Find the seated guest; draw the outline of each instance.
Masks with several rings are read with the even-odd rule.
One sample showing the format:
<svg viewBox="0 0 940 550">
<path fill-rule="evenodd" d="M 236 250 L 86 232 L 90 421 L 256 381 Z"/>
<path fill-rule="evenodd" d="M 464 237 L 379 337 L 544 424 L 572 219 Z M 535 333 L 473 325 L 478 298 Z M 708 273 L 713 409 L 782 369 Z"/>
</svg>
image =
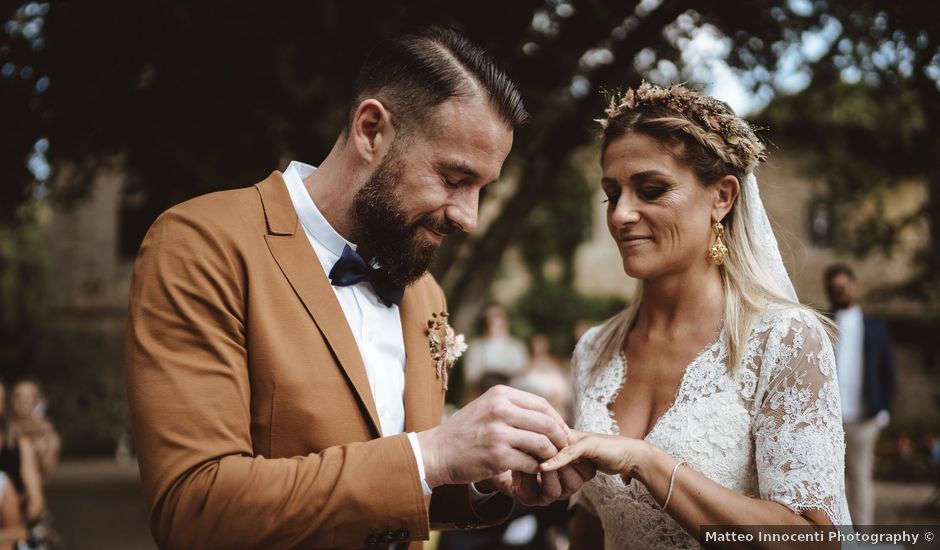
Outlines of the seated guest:
<svg viewBox="0 0 940 550">
<path fill-rule="evenodd" d="M 20 496 L 20 508 L 24 513 L 26 522 L 31 523 L 39 519 L 44 511 L 44 498 L 40 471 L 35 451 L 29 439 L 21 435 L 15 435 L 11 433 L 3 433 L 0 439 L 0 471 L 5 472 L 16 491 Z M 0 418 L 5 414 L 6 396 L 5 386 L 0 381 Z"/>
</svg>

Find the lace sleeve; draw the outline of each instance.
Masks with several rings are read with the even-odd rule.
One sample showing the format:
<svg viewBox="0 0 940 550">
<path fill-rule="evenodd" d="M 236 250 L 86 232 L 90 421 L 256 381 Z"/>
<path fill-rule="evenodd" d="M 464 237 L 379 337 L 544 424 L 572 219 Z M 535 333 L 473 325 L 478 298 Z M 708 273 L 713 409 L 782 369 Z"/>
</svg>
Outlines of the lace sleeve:
<svg viewBox="0 0 940 550">
<path fill-rule="evenodd" d="M 754 426 L 756 457 L 760 494 L 762 498 L 781 503 L 797 513 L 810 509 L 822 509 L 835 525 L 849 524 L 844 488 L 844 435 L 841 422 L 841 407 L 832 346 L 819 321 L 808 314 L 802 313 L 787 315 L 769 327 L 761 368 L 759 396 Z"/>
</svg>

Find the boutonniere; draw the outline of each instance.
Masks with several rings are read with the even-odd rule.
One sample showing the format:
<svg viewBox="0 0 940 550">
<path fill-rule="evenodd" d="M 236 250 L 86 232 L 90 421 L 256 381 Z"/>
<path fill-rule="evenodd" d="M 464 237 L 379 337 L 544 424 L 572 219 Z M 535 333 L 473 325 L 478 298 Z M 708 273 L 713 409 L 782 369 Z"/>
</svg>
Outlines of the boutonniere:
<svg viewBox="0 0 940 550">
<path fill-rule="evenodd" d="M 434 313 L 432 319 L 427 322 L 427 333 L 429 337 L 429 342 L 431 357 L 435 364 L 437 377 L 442 379 L 444 391 L 448 389 L 448 369 L 452 368 L 457 360 L 468 348 L 463 334 L 456 334 L 447 321 L 448 316 L 446 312 Z"/>
</svg>

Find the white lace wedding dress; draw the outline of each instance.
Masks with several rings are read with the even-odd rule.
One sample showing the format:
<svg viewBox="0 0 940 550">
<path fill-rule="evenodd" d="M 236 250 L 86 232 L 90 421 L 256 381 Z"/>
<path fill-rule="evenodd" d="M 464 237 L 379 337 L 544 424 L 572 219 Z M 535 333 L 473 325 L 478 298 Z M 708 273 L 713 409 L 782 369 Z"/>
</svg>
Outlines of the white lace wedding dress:
<svg viewBox="0 0 940 550">
<path fill-rule="evenodd" d="M 743 366 L 732 376 L 726 367 L 727 341 L 724 331 L 687 366 L 672 406 L 657 420 L 645 441 L 687 462 L 688 466 L 726 487 L 744 495 L 776 501 L 798 513 L 808 509 L 822 509 L 835 525 L 851 524 L 844 492 L 844 441 L 833 349 L 818 320 L 794 308 L 763 315 L 752 329 Z M 607 549 L 633 548 L 652 549 L 700 548 L 699 544 L 666 513 L 637 479 L 625 486 L 619 476 L 599 474 L 574 498 L 601 519 Z M 573 370 L 576 392 L 576 429 L 603 434 L 619 433 L 609 408 L 628 374 L 622 354 L 605 365 L 597 365 L 598 351 L 593 344 L 600 330 L 596 327 L 585 334 L 575 349 Z"/>
</svg>

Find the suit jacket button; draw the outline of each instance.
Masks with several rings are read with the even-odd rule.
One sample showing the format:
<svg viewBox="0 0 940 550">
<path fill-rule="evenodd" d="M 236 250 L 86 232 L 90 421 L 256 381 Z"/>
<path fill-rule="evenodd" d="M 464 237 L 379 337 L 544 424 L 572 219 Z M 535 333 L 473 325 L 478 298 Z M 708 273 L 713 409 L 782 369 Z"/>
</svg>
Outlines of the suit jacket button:
<svg viewBox="0 0 940 550">
<path fill-rule="evenodd" d="M 385 543 L 390 544 L 396 541 L 395 536 L 395 534 L 389 529 L 384 532 L 382 536 L 382 541 Z"/>
<path fill-rule="evenodd" d="M 365 543 L 368 546 L 374 546 L 378 545 L 379 541 L 379 535 L 375 533 L 372 533 L 366 538 Z"/>
<path fill-rule="evenodd" d="M 395 534 L 397 541 L 402 542 L 407 541 L 410 537 L 410 531 L 405 527 L 401 527 Z"/>
</svg>

